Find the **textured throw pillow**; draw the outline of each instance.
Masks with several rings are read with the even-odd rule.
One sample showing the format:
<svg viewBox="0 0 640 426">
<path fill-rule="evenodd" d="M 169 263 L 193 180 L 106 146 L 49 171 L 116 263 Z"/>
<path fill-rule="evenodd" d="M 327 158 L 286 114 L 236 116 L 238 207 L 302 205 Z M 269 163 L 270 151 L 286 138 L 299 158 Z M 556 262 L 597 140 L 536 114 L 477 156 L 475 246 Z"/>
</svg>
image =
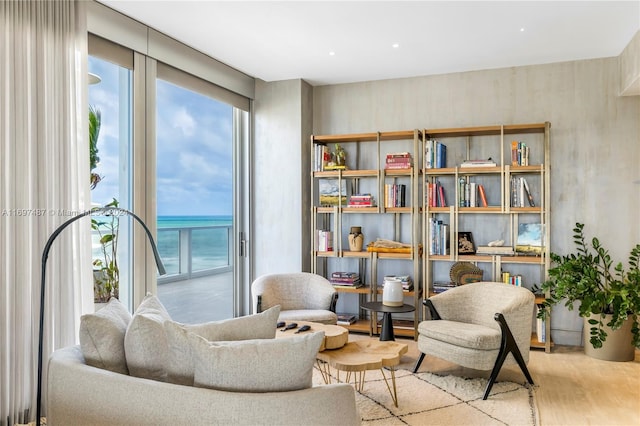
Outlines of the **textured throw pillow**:
<svg viewBox="0 0 640 426">
<path fill-rule="evenodd" d="M 323 331 L 284 339 L 268 339 L 227 342 L 210 342 L 194 334 L 188 335 L 194 352 L 195 369 L 194 386 L 228 391 L 245 392 L 272 392 L 291 391 L 312 387 L 312 370 L 319 349 L 324 337 Z"/>
<path fill-rule="evenodd" d="M 194 363 L 192 350 L 189 340 L 189 334 L 192 333 L 202 337 L 208 341 L 233 341 L 255 339 L 274 339 L 277 321 L 280 313 L 280 306 L 277 305 L 261 313 L 225 320 L 194 325 L 185 325 L 170 321 L 165 321 L 164 326 L 169 348 L 168 362 L 166 368 L 169 382 L 183 385 L 194 386 Z"/>
<path fill-rule="evenodd" d="M 80 322 L 79 337 L 81 349 L 87 365 L 123 374 L 128 374 L 124 343 L 126 330 L 132 318 L 126 307 L 117 298 L 112 298 L 107 305 L 95 313 L 83 315 Z"/>
<path fill-rule="evenodd" d="M 167 376 L 165 369 L 167 361 L 168 345 L 163 326 L 164 322 L 172 319 L 158 298 L 152 295 L 147 295 L 137 309 L 126 332 L 124 343 L 127 367 L 131 376 L 156 380 L 165 381 Z"/>
</svg>

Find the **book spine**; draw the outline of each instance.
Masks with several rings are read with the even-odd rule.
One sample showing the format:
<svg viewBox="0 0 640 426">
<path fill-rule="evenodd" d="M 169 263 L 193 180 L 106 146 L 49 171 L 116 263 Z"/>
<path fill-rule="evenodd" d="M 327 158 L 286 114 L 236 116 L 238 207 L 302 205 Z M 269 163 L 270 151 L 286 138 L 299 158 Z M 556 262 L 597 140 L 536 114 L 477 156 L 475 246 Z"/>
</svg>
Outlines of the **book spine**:
<svg viewBox="0 0 640 426">
<path fill-rule="evenodd" d="M 424 165 L 426 169 L 430 169 L 433 168 L 432 155 L 433 157 L 433 147 L 434 141 L 432 140 L 427 140 L 425 148 L 425 163 Z"/>
<path fill-rule="evenodd" d="M 479 185 L 478 186 L 478 191 L 482 205 L 482 207 L 488 207 L 485 190 L 484 186 L 481 184 Z"/>
<path fill-rule="evenodd" d="M 524 186 L 524 190 L 530 206 L 533 207 L 535 207 L 535 203 L 532 196 L 527 182 L 525 178 L 522 178 L 523 186 Z"/>
<path fill-rule="evenodd" d="M 511 165 L 513 166 L 517 166 L 518 164 L 518 141 L 512 141 L 511 144 Z"/>
</svg>

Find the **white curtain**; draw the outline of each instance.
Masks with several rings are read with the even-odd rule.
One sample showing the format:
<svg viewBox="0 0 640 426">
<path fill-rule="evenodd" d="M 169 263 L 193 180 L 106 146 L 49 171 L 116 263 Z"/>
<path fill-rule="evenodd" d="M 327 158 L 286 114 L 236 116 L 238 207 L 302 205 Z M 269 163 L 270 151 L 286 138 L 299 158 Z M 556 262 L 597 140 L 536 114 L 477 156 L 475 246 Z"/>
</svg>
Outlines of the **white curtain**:
<svg viewBox="0 0 640 426">
<path fill-rule="evenodd" d="M 53 231 L 72 215 L 90 207 L 88 147 L 86 23 L 85 7 L 82 1 L 0 1 L 0 426 L 35 420 L 40 294 L 40 272 L 43 247 Z M 76 343 L 80 315 L 93 307 L 89 219 L 85 218 L 68 227 L 54 243 L 49 257 L 45 303 L 44 375 L 46 391 L 46 360 L 54 349 Z"/>
</svg>

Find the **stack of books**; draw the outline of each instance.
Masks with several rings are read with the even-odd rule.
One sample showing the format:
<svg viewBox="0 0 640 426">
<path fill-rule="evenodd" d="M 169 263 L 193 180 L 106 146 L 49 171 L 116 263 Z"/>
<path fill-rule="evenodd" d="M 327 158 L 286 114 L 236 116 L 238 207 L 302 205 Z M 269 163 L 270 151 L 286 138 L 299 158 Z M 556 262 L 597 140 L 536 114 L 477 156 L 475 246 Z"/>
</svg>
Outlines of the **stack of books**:
<svg viewBox="0 0 640 426">
<path fill-rule="evenodd" d="M 515 251 L 512 246 L 478 246 L 476 250 L 476 254 L 481 255 L 479 254 L 490 255 L 514 255 Z"/>
<path fill-rule="evenodd" d="M 391 153 L 387 154 L 386 159 L 385 170 L 395 169 L 412 169 L 412 158 L 410 153 L 406 152 L 400 152 L 398 153 Z"/>
<path fill-rule="evenodd" d="M 401 281 L 403 290 L 406 291 L 412 291 L 413 289 L 413 283 L 411 277 L 407 275 L 402 275 L 398 276 L 394 275 L 389 275 L 385 276 L 382 284 L 381 285 L 382 288 L 384 288 L 384 282 L 388 279 L 397 279 Z"/>
<path fill-rule="evenodd" d="M 449 289 L 456 287 L 456 284 L 452 282 L 448 281 L 437 281 L 433 283 L 433 292 L 437 294 L 441 293 Z"/>
<path fill-rule="evenodd" d="M 332 272 L 330 279 L 331 284 L 335 287 L 344 288 L 358 288 L 363 286 L 358 273 L 352 272 Z"/>
<path fill-rule="evenodd" d="M 355 314 L 347 313 L 337 313 L 338 318 L 337 320 L 337 324 L 340 325 L 349 325 L 354 324 L 357 320 L 357 318 Z"/>
<path fill-rule="evenodd" d="M 460 166 L 461 168 L 478 167 L 495 167 L 497 166 L 496 162 L 490 158 L 486 160 L 464 160 Z"/>
<path fill-rule="evenodd" d="M 357 208 L 366 207 L 374 207 L 375 203 L 374 199 L 371 194 L 355 194 L 350 196 L 348 204 L 348 207 L 353 207 Z"/>
</svg>

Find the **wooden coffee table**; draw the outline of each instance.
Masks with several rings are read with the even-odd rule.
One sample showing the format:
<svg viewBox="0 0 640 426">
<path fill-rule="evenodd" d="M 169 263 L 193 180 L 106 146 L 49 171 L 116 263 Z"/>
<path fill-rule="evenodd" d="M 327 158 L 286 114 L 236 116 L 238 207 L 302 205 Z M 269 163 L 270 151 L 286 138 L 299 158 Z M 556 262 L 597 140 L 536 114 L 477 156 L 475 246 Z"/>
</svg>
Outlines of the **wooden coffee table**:
<svg viewBox="0 0 640 426">
<path fill-rule="evenodd" d="M 348 342 L 348 329 L 337 325 L 333 325 L 304 321 L 288 321 L 287 325 L 294 322 L 298 324 L 297 328 L 284 331 L 282 328 L 276 330 L 276 338 L 285 338 L 302 335 L 319 331 L 324 331 L 325 337 L 319 351 L 323 351 L 326 349 L 336 349 L 341 348 Z M 309 330 L 296 334 L 296 331 L 304 325 L 308 325 L 312 328 Z"/>
<path fill-rule="evenodd" d="M 331 366 L 337 370 L 337 380 L 340 381 L 340 371 L 346 372 L 346 382 L 350 381 L 351 373 L 354 373 L 354 386 L 359 392 L 363 391 L 366 370 L 380 370 L 396 408 L 398 404 L 395 377 L 395 367 L 399 364 L 401 356 L 408 352 L 408 345 L 391 341 L 380 341 L 376 339 L 366 339 L 347 343 L 342 348 L 320 352 L 317 354 L 318 366 L 326 384 L 331 383 Z M 385 367 L 390 371 L 391 385 L 390 386 L 384 371 Z"/>
</svg>

